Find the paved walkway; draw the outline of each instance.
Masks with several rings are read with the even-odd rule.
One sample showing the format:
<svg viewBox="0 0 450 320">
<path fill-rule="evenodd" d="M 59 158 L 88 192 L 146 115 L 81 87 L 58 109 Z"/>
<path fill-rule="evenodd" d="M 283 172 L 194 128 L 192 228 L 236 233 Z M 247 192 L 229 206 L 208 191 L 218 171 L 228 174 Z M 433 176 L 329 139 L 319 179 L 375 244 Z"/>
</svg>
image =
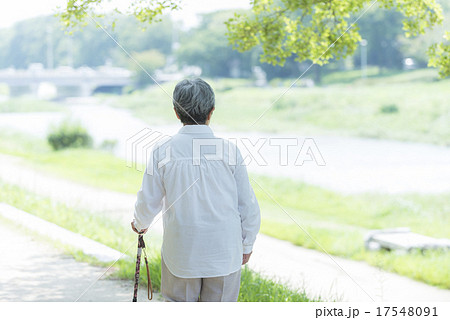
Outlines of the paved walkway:
<svg viewBox="0 0 450 320">
<path fill-rule="evenodd" d="M 294 288 L 304 288 L 310 297 L 320 296 L 325 300 L 334 299 L 340 301 L 362 302 L 371 301 L 431 301 L 445 301 L 450 302 L 450 290 L 444 290 L 392 273 L 373 267 L 363 262 L 351 260 L 333 256 L 331 258 L 327 255 L 318 251 L 296 246 L 288 242 L 276 239 L 260 234 L 257 239 L 249 265 L 253 270 L 258 271 L 273 278 L 278 279 Z"/>
<path fill-rule="evenodd" d="M 135 196 L 133 195 L 95 188 L 89 186 L 77 184 L 71 181 L 55 177 L 44 172 L 39 171 L 34 168 L 32 163 L 24 161 L 23 158 L 6 155 L 0 153 L 0 179 L 7 183 L 17 185 L 32 192 L 46 196 L 63 203 L 71 207 L 76 207 L 90 210 L 113 219 L 121 219 L 129 223 L 130 218 L 133 211 Z M 127 212 L 128 216 L 123 214 Z"/>
<path fill-rule="evenodd" d="M 331 258 L 323 253 L 298 247 L 287 242 L 260 235 L 256 243 L 254 253 L 249 265 L 253 269 L 289 284 L 293 287 L 300 288 L 305 287 L 310 296 L 320 296 L 324 299 L 335 299 L 347 301 L 411 301 L 450 301 L 450 290 L 443 290 L 394 274 L 379 270 L 364 263 L 335 257 Z M 131 218 L 135 196 L 96 189 L 50 176 L 36 171 L 22 164 L 20 159 L 8 156 L 0 155 L 0 179 L 45 196 L 49 196 L 68 204 L 91 210 L 98 210 L 114 218 L 120 218 L 120 222 L 128 225 Z M 151 230 L 150 234 L 160 236 L 162 228 L 160 222 Z"/>
<path fill-rule="evenodd" d="M 105 269 L 76 261 L 71 257 L 66 255 L 43 240 L 17 229 L 10 223 L 0 220 L 0 250 L 1 254 L 0 265 L 0 302 L 13 301 L 31 301 L 35 302 L 52 301 L 74 301 L 97 279 L 102 275 Z M 79 301 L 118 301 L 127 302 L 131 301 L 133 290 L 133 285 L 132 281 L 113 280 L 102 277 L 83 295 Z M 146 297 L 146 290 L 139 290 L 138 301 L 148 301 Z M 158 294 L 155 301 L 161 298 Z"/>
</svg>

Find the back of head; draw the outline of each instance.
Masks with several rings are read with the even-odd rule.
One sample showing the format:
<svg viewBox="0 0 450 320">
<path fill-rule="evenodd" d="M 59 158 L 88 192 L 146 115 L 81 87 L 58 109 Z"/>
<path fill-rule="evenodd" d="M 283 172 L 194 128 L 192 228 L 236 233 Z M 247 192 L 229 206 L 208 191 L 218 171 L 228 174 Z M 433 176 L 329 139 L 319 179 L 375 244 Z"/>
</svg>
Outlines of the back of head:
<svg viewBox="0 0 450 320">
<path fill-rule="evenodd" d="M 215 103 L 215 96 L 213 90 L 210 85 L 200 78 L 197 78 L 192 80 L 186 79 L 179 82 L 176 86 L 173 93 L 173 102 L 175 110 L 180 118 L 181 122 L 188 125 L 197 124 L 205 124 L 206 121 L 209 114 L 214 107 Z"/>
</svg>

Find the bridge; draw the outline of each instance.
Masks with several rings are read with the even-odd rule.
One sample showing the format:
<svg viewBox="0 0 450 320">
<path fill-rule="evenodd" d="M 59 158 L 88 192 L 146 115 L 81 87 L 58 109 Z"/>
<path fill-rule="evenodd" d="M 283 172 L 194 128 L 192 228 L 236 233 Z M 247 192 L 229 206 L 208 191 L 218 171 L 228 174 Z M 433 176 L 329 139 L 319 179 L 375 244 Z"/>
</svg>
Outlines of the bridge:
<svg viewBox="0 0 450 320">
<path fill-rule="evenodd" d="M 32 64 L 27 70 L 7 69 L 0 70 L 0 82 L 8 85 L 10 89 L 20 87 L 28 87 L 33 95 L 37 96 L 40 85 L 44 83 L 49 83 L 53 85 L 57 88 L 62 87 L 75 87 L 79 88 L 79 95 L 84 96 L 89 96 L 93 94 L 96 89 L 109 87 L 114 88 L 122 88 L 132 83 L 131 72 L 125 69 L 108 66 L 104 66 L 94 69 L 87 67 L 82 67 L 75 69 L 71 67 L 60 67 L 53 69 L 46 69 L 40 64 Z"/>
</svg>

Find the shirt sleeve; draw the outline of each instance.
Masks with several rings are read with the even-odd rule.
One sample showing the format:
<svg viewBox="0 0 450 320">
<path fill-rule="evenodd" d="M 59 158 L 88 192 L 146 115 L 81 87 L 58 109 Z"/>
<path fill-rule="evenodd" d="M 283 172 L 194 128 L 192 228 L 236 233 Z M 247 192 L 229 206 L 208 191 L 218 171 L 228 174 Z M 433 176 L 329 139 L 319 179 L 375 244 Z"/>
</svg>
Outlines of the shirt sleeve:
<svg viewBox="0 0 450 320">
<path fill-rule="evenodd" d="M 148 228 L 156 216 L 161 211 L 163 204 L 163 199 L 165 195 L 165 191 L 161 175 L 158 169 L 157 162 L 155 158 L 155 149 L 150 156 L 150 160 L 144 173 L 141 187 L 137 194 L 137 200 L 135 204 L 134 219 L 134 225 L 138 231 Z"/>
<path fill-rule="evenodd" d="M 238 161 L 235 170 L 235 174 L 234 174 L 236 182 L 238 194 L 238 208 L 241 218 L 243 249 L 243 254 L 248 254 L 252 252 L 255 240 L 260 228 L 260 209 L 252 187 L 249 181 L 247 170 L 239 151 L 237 151 L 238 157 Z"/>
</svg>

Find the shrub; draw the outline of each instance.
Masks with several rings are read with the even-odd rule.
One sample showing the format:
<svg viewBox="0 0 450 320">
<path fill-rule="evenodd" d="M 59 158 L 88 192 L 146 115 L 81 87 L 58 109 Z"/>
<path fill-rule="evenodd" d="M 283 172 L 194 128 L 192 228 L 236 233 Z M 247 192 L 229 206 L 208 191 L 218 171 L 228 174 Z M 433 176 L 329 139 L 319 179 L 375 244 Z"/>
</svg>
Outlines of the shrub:
<svg viewBox="0 0 450 320">
<path fill-rule="evenodd" d="M 380 112 L 383 113 L 389 114 L 394 113 L 398 113 L 399 111 L 398 107 L 394 104 L 388 104 L 390 105 L 385 105 L 380 108 Z"/>
<path fill-rule="evenodd" d="M 53 128 L 51 132 L 48 134 L 47 139 L 48 142 L 54 150 L 59 150 L 67 148 L 86 148 L 92 146 L 92 139 L 85 128 L 81 126 L 81 123 L 73 122 L 66 120 L 59 125 Z"/>
<path fill-rule="evenodd" d="M 107 139 L 103 141 L 100 146 L 100 149 L 105 150 L 111 152 L 113 152 L 116 147 L 117 147 L 118 141 L 114 139 Z"/>
<path fill-rule="evenodd" d="M 297 105 L 297 101 L 291 98 L 282 97 L 275 102 L 274 106 L 275 110 L 281 110 L 295 108 Z"/>
</svg>

